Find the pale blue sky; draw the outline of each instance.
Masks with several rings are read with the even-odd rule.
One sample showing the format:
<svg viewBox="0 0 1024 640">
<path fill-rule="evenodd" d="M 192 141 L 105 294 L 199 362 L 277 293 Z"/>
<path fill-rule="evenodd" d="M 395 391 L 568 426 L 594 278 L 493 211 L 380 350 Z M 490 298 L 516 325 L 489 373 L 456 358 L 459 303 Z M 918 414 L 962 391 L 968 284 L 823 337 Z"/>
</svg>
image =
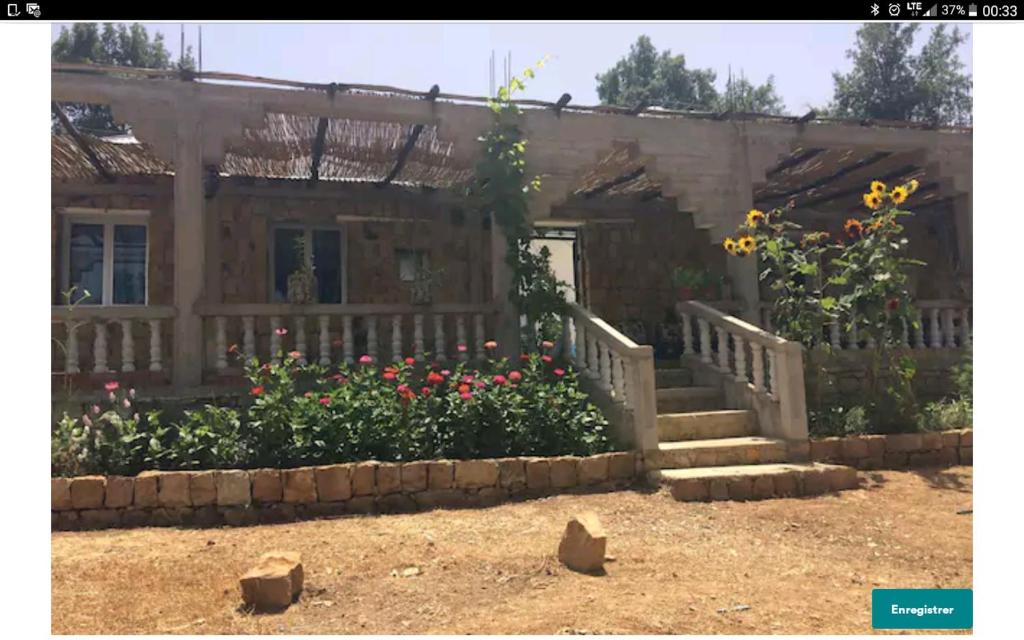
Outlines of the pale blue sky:
<svg viewBox="0 0 1024 640">
<path fill-rule="evenodd" d="M 718 71 L 718 86 L 723 87 L 730 64 L 734 75 L 742 72 L 753 82 L 761 82 L 774 73 L 778 90 L 791 113 L 804 113 L 810 105 L 823 105 L 832 97 L 832 71 L 850 69 L 844 52 L 852 45 L 858 24 L 460 24 L 203 24 L 203 70 L 226 71 L 308 81 L 385 84 L 424 91 L 436 82 L 444 92 L 485 96 L 489 88 L 489 57 L 494 49 L 499 84 L 502 58 L 511 50 L 514 72 L 547 55 L 550 61 L 522 96 L 553 101 L 568 91 L 576 104 L 597 104 L 594 75 L 612 66 L 641 34 L 648 34 L 657 48 L 685 54 L 688 67 L 710 67 Z M 146 24 L 165 34 L 166 44 L 176 57 L 180 47 L 180 24 Z M 970 38 L 959 50 L 968 72 L 972 72 L 972 42 Z M 197 49 L 197 26 L 185 24 L 186 43 Z M 916 44 L 919 49 L 927 34 L 920 34 Z M 54 24 L 52 34 L 55 39 L 61 26 Z M 961 24 L 961 29 L 971 32 L 971 24 Z"/>
</svg>

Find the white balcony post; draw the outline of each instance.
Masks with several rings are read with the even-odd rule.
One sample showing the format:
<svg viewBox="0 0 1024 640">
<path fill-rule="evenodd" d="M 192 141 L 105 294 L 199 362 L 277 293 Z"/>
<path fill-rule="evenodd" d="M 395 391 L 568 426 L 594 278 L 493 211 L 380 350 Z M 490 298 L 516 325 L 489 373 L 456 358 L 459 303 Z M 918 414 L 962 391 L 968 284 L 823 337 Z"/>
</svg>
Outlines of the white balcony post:
<svg viewBox="0 0 1024 640">
<path fill-rule="evenodd" d="M 282 327 L 280 316 L 271 316 L 270 321 L 271 328 L 270 339 L 270 350 L 271 362 L 276 365 L 280 364 L 282 347 L 281 337 L 278 333 L 278 329 Z"/>
<path fill-rule="evenodd" d="M 752 353 L 751 364 L 753 375 L 753 383 L 756 392 L 765 392 L 765 386 L 764 365 L 763 356 L 764 348 L 760 343 L 751 342 Z"/>
<path fill-rule="evenodd" d="M 577 368 L 582 372 L 585 372 L 587 368 L 586 330 L 585 326 L 583 322 L 576 322 L 574 318 L 575 332 L 575 355 Z"/>
<path fill-rule="evenodd" d="M 474 318 L 475 350 L 475 357 L 479 360 L 484 360 L 484 350 L 485 335 L 484 318 L 482 314 L 475 314 Z"/>
<path fill-rule="evenodd" d="M 135 372 L 134 353 L 134 340 L 132 332 L 133 324 L 131 320 L 120 320 L 122 339 L 121 359 L 122 361 L 121 371 L 126 372 Z"/>
<path fill-rule="evenodd" d="M 914 342 L 913 347 L 919 349 L 925 347 L 924 340 L 924 333 L 923 329 L 924 321 L 924 315 L 920 313 L 914 329 Z"/>
<path fill-rule="evenodd" d="M 599 349 L 599 344 L 594 336 L 588 336 L 588 346 L 587 350 L 588 356 L 588 373 L 592 379 L 599 379 L 601 374 L 599 360 L 600 356 Z"/>
<path fill-rule="evenodd" d="M 330 366 L 331 362 L 331 349 L 329 327 L 329 315 L 323 314 L 318 317 L 319 331 L 319 337 L 318 346 L 319 358 L 318 363 L 322 366 Z"/>
<path fill-rule="evenodd" d="M 728 332 L 723 328 L 719 327 L 715 327 L 717 339 L 717 364 L 720 371 L 729 372 L 729 355 Z"/>
<path fill-rule="evenodd" d="M 414 359 L 418 362 L 422 362 L 424 359 L 424 339 L 423 314 L 414 314 Z"/>
<path fill-rule="evenodd" d="M 693 332 L 690 314 L 681 313 L 681 326 L 684 349 L 683 351 L 684 355 L 693 355 L 695 352 L 693 346 Z"/>
<path fill-rule="evenodd" d="M 67 348 L 65 369 L 68 374 L 80 373 L 79 360 L 79 349 L 77 335 L 78 324 L 72 321 L 65 322 L 67 334 Z"/>
<path fill-rule="evenodd" d="M 781 418 L 780 431 L 772 435 L 789 440 L 806 440 L 808 436 L 808 426 L 801 343 L 788 341 L 777 348 L 779 354 L 770 361 L 773 366 L 772 381 L 774 396 L 779 401 Z M 775 357 L 775 349 L 771 352 Z"/>
<path fill-rule="evenodd" d="M 243 354 L 247 361 L 256 356 L 255 339 L 255 318 L 252 316 L 245 316 L 242 318 L 243 326 Z"/>
<path fill-rule="evenodd" d="M 712 364 L 710 329 L 708 321 L 702 318 L 698 318 L 698 322 L 700 338 L 701 361 L 708 364 Z"/>
<path fill-rule="evenodd" d="M 969 320 L 969 308 L 964 307 L 960 312 L 961 316 L 960 337 L 962 348 L 968 348 L 971 343 L 971 330 Z"/>
<path fill-rule="evenodd" d="M 438 312 L 433 315 L 434 337 L 434 361 L 441 362 L 446 359 L 444 325 L 444 316 Z"/>
<path fill-rule="evenodd" d="M 215 366 L 217 370 L 222 370 L 226 369 L 228 365 L 227 358 L 226 331 L 226 317 L 217 315 L 214 319 L 215 327 L 215 345 L 216 353 Z"/>
<path fill-rule="evenodd" d="M 612 389 L 610 348 L 604 343 L 599 341 L 598 346 L 600 358 L 600 387 L 609 393 Z"/>
<path fill-rule="evenodd" d="M 944 343 L 947 348 L 955 348 L 955 329 L 954 325 L 955 311 L 953 308 L 943 309 L 943 327 Z"/>
<path fill-rule="evenodd" d="M 307 365 L 307 350 L 306 327 L 306 318 L 302 315 L 296 315 L 293 320 L 295 332 L 295 350 L 299 352 L 298 363 L 302 366 Z"/>
<path fill-rule="evenodd" d="M 149 319 L 150 344 L 149 359 L 150 360 L 149 369 L 151 371 L 157 372 L 162 370 L 162 353 L 160 319 Z"/>
<path fill-rule="evenodd" d="M 767 348 L 768 364 L 768 380 L 766 386 L 767 392 L 774 398 L 778 398 L 777 358 L 776 352 L 774 348 Z"/>
<path fill-rule="evenodd" d="M 736 366 L 735 380 L 739 382 L 746 383 L 748 380 L 746 369 L 746 353 L 743 339 L 737 335 L 734 335 L 733 338 L 735 346 L 735 368 Z"/>
<path fill-rule="evenodd" d="M 469 357 L 467 339 L 467 335 L 464 315 L 459 314 L 456 319 L 456 336 L 457 346 L 462 347 L 462 348 L 458 350 L 457 356 L 460 361 L 468 361 Z"/>
<path fill-rule="evenodd" d="M 377 327 L 377 316 L 366 316 L 367 336 L 367 354 L 376 361 L 378 360 L 379 350 Z"/>
<path fill-rule="evenodd" d="M 107 364 L 107 324 L 103 321 L 96 321 L 95 326 L 94 355 L 94 372 L 99 373 L 105 373 L 109 371 Z"/>
<path fill-rule="evenodd" d="M 343 356 L 346 363 L 350 365 L 354 363 L 354 341 L 351 315 L 344 315 L 342 319 L 343 321 Z"/>
<path fill-rule="evenodd" d="M 930 342 L 930 348 L 942 348 L 942 337 L 939 314 L 939 309 L 933 307 L 930 310 L 929 318 Z"/>
<path fill-rule="evenodd" d="M 900 342 L 901 346 L 908 349 L 910 345 L 909 340 L 909 331 L 908 324 L 905 318 L 901 318 L 901 331 Z"/>
<path fill-rule="evenodd" d="M 399 313 L 392 316 L 392 329 L 391 352 L 391 356 L 394 361 L 398 361 L 402 356 L 402 317 Z"/>
<path fill-rule="evenodd" d="M 625 389 L 623 373 L 623 365 L 622 360 L 618 353 L 613 351 L 611 354 L 611 372 L 612 386 L 614 393 L 614 400 L 617 402 L 625 402 Z"/>
</svg>

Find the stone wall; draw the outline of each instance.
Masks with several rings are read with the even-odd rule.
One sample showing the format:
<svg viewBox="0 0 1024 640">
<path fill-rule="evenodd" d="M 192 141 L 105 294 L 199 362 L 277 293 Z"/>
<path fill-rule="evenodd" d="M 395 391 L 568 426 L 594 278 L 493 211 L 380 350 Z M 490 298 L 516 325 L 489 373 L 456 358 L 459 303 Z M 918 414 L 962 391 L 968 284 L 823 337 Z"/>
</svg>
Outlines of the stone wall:
<svg viewBox="0 0 1024 640">
<path fill-rule="evenodd" d="M 819 370 L 823 366 L 834 382 L 832 396 L 855 397 L 859 393 L 867 392 L 869 383 L 867 376 L 872 363 L 872 352 L 865 350 L 843 350 L 828 354 L 819 350 L 805 351 L 805 378 L 810 394 L 820 377 Z M 917 367 L 913 382 L 915 391 L 923 399 L 936 399 L 951 395 L 956 391 L 953 376 L 953 368 L 964 363 L 965 351 L 961 349 L 942 348 L 936 349 L 906 349 L 905 352 L 913 358 Z"/>
<path fill-rule="evenodd" d="M 963 429 L 940 432 L 936 432 L 838 437 L 810 440 L 809 456 L 812 461 L 849 465 L 861 469 L 901 469 L 915 467 L 934 467 L 973 464 L 973 429 Z"/>
<path fill-rule="evenodd" d="M 631 485 L 642 467 L 635 452 L 618 452 L 584 457 L 565 456 L 546 458 L 534 457 L 470 460 L 437 460 L 400 463 L 366 462 L 281 470 L 275 469 L 161 472 L 144 472 L 135 477 L 97 476 L 51 479 L 51 523 L 54 530 L 149 526 L 235 526 L 333 515 L 409 511 L 442 507 L 488 506 L 512 499 L 534 497 L 564 492 L 609 490 Z"/>
</svg>

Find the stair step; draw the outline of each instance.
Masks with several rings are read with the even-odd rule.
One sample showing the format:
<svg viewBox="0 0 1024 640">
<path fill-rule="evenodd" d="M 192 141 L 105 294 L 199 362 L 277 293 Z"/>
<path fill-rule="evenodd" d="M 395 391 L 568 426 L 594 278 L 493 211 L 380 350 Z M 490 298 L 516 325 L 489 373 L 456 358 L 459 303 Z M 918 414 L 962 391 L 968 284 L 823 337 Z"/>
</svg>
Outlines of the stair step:
<svg viewBox="0 0 1024 640">
<path fill-rule="evenodd" d="M 723 398 L 719 389 L 714 387 L 688 386 L 656 389 L 657 411 L 661 413 L 676 413 L 714 410 L 723 408 Z"/>
<path fill-rule="evenodd" d="M 659 441 L 666 442 L 737 437 L 751 435 L 755 432 L 756 414 L 752 410 L 717 410 L 709 411 L 658 414 L 657 419 Z"/>
<path fill-rule="evenodd" d="M 664 388 L 687 387 L 692 385 L 692 373 L 690 369 L 686 368 L 673 368 L 671 369 L 656 369 L 655 373 L 656 387 L 660 389 Z"/>
<path fill-rule="evenodd" d="M 744 500 L 811 495 L 857 488 L 859 481 L 856 469 L 847 466 L 818 463 L 798 464 L 784 463 L 777 464 L 747 465 L 665 470 L 657 472 L 660 483 L 668 487 L 673 497 L 679 501 L 718 500 Z"/>
<path fill-rule="evenodd" d="M 783 462 L 787 461 L 787 446 L 784 440 L 754 436 L 668 442 L 659 443 L 654 462 L 659 469 L 669 469 L 711 467 Z"/>
</svg>

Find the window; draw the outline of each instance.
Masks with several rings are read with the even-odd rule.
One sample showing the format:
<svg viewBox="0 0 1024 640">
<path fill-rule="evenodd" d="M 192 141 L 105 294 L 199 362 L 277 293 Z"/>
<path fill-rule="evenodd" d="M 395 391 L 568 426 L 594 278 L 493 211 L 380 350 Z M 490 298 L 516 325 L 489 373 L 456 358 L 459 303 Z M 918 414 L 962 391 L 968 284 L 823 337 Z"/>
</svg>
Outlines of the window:
<svg viewBox="0 0 1024 640">
<path fill-rule="evenodd" d="M 142 305 L 147 304 L 148 212 L 121 213 L 67 214 L 64 221 L 63 261 L 65 266 L 62 280 L 63 290 L 74 288 L 72 300 L 91 305 Z"/>
<path fill-rule="evenodd" d="M 401 282 L 414 282 L 419 271 L 429 271 L 429 252 L 422 250 L 410 250 L 400 249 L 396 251 L 396 262 L 398 266 L 398 277 Z"/>
<path fill-rule="evenodd" d="M 326 228 L 297 225 L 281 225 L 273 229 L 271 250 L 272 298 L 273 302 L 287 302 L 287 278 L 303 265 L 312 266 L 316 282 L 317 302 L 325 304 L 337 304 L 345 302 L 344 230 L 339 228 Z"/>
</svg>

